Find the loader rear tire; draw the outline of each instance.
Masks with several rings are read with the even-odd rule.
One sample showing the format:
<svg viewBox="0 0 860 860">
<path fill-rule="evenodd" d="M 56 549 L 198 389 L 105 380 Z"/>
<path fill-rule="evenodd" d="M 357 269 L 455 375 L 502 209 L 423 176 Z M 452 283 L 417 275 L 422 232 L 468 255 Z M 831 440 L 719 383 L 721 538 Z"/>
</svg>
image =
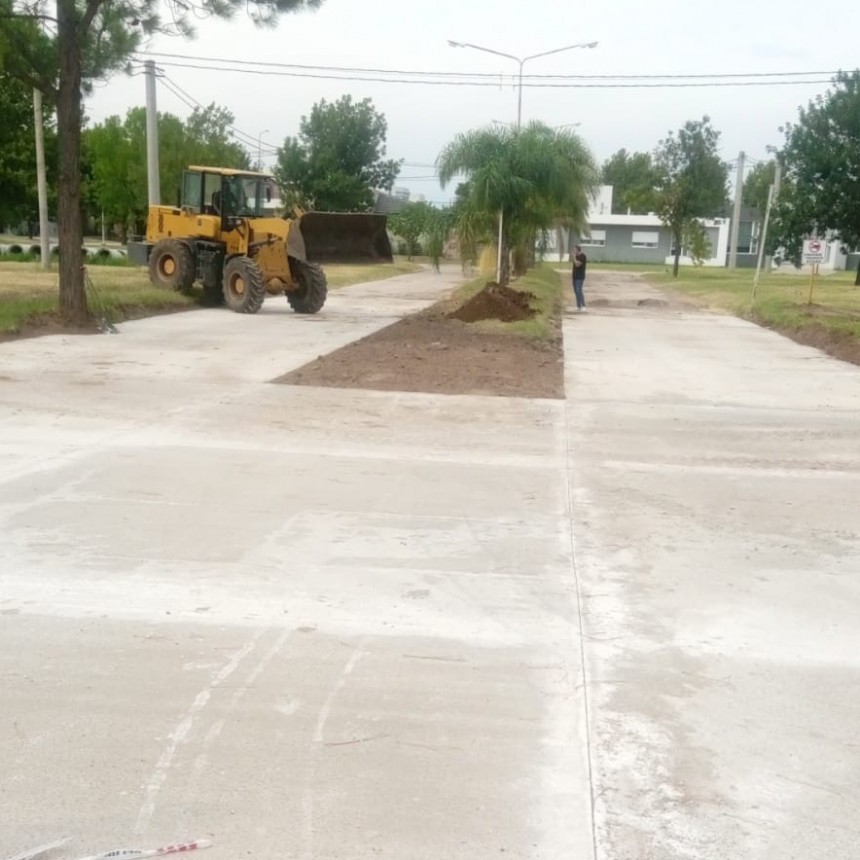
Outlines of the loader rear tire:
<svg viewBox="0 0 860 860">
<path fill-rule="evenodd" d="M 175 239 L 164 239 L 157 242 L 152 249 L 149 259 L 149 273 L 151 282 L 155 285 L 171 289 L 184 294 L 188 294 L 192 288 L 196 275 L 196 269 L 193 253 L 188 245 Z"/>
<path fill-rule="evenodd" d="M 266 295 L 266 290 L 262 273 L 257 263 L 248 257 L 238 256 L 229 260 L 224 268 L 223 287 L 224 298 L 228 307 L 235 312 L 251 314 L 258 312 L 262 306 Z"/>
<path fill-rule="evenodd" d="M 301 261 L 295 258 L 290 258 L 289 262 L 292 276 L 298 285 L 295 289 L 286 292 L 287 300 L 294 311 L 303 314 L 313 314 L 319 312 L 324 305 L 327 297 L 327 281 L 324 273 L 318 265 Z"/>
</svg>

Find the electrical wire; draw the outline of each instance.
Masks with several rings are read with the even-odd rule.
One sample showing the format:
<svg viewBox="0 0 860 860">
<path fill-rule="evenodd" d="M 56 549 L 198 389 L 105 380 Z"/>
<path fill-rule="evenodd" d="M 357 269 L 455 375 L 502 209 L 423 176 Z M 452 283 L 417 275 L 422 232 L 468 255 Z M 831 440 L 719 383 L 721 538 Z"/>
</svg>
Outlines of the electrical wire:
<svg viewBox="0 0 860 860">
<path fill-rule="evenodd" d="M 368 75 L 393 75 L 411 77 L 429 77 L 439 79 L 491 79 L 494 83 L 501 76 L 497 73 L 475 72 L 457 72 L 351 67 L 254 61 L 216 57 L 209 57 L 172 53 L 145 51 L 146 56 L 175 60 L 212 63 L 216 67 L 227 62 L 231 66 L 244 66 L 265 69 L 293 70 L 301 72 L 321 72 Z M 523 81 L 535 80 L 582 81 L 658 81 L 687 80 L 766 79 L 821 76 L 833 76 L 839 73 L 835 70 L 771 72 L 662 74 L 580 74 L 557 75 L 549 74 L 523 75 Z M 505 77 L 519 77 L 509 74 Z"/>
<path fill-rule="evenodd" d="M 362 82 L 367 83 L 386 83 L 439 86 L 482 87 L 521 86 L 516 75 L 496 76 L 498 81 L 464 79 L 456 80 L 417 77 L 413 79 L 352 74 L 335 74 L 274 69 L 235 67 L 214 64 L 204 65 L 193 63 L 161 60 L 160 65 L 173 68 L 275 77 Z M 644 89 L 762 87 L 808 85 L 820 85 L 830 83 L 830 78 L 797 78 L 787 79 L 759 78 L 751 80 L 730 79 L 714 80 L 687 79 L 659 81 L 638 79 L 633 82 L 597 82 L 580 79 L 565 79 L 559 82 L 542 81 L 533 77 L 522 79 L 522 87 L 532 89 Z"/>
<path fill-rule="evenodd" d="M 159 78 L 167 88 L 171 92 L 192 110 L 196 109 L 205 110 L 205 106 L 192 96 L 175 81 L 162 71 Z M 257 140 L 251 135 L 232 126 L 227 126 L 228 134 L 246 147 L 252 147 L 263 155 L 270 156 L 278 155 L 278 148 L 269 146 L 260 147 Z"/>
</svg>

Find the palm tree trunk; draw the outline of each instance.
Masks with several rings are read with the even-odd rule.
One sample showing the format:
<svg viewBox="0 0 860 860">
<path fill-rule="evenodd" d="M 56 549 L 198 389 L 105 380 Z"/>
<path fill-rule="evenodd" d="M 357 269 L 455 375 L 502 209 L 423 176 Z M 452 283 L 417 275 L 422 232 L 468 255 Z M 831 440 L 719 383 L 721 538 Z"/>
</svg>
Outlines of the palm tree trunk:
<svg viewBox="0 0 860 860">
<path fill-rule="evenodd" d="M 57 96 L 57 128 L 59 141 L 58 216 L 59 280 L 59 310 L 64 320 L 79 325 L 87 320 L 88 314 L 83 274 L 83 226 L 80 195 L 80 164 L 82 117 L 81 70 L 81 56 L 77 36 L 78 21 L 74 0 L 57 0 L 57 21 L 59 64 L 59 84 Z"/>
</svg>

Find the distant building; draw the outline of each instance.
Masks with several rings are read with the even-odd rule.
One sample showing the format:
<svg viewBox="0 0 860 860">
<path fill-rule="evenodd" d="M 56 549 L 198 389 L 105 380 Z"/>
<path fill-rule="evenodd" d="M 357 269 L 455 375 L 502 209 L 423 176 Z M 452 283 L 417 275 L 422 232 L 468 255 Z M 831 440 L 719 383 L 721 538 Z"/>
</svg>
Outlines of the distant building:
<svg viewBox="0 0 860 860">
<path fill-rule="evenodd" d="M 579 234 L 571 230 L 556 231 L 556 236 L 550 236 L 550 254 L 557 253 L 561 259 L 566 259 L 575 244 L 581 245 L 590 259 L 597 262 L 640 263 L 673 263 L 673 235 L 656 214 L 612 214 L 613 186 L 601 186 L 590 207 L 588 217 L 589 229 Z M 710 243 L 711 256 L 701 263 L 706 266 L 725 266 L 729 240 L 730 220 L 725 218 L 700 219 Z M 695 262 L 682 247 L 680 261 L 681 265 L 691 265 Z"/>
</svg>

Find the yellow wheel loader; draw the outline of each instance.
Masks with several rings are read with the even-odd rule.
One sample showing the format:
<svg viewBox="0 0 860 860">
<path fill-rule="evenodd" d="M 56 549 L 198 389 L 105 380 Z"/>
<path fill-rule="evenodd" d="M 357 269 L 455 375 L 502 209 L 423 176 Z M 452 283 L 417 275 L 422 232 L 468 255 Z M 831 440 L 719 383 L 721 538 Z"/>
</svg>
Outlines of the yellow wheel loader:
<svg viewBox="0 0 860 860">
<path fill-rule="evenodd" d="M 306 314 L 316 313 L 324 306 L 328 286 L 320 262 L 392 262 L 385 216 L 313 212 L 290 218 L 279 217 L 273 199 L 277 184 L 269 174 L 221 168 L 193 166 L 184 171 L 180 206 L 150 206 L 145 242 L 129 242 L 127 255 L 131 261 L 148 267 L 152 284 L 188 293 L 196 281 L 202 284 L 205 299 L 211 304 L 225 303 L 233 312 L 255 313 L 261 308 L 266 295 L 283 292 L 294 311 Z"/>
</svg>

